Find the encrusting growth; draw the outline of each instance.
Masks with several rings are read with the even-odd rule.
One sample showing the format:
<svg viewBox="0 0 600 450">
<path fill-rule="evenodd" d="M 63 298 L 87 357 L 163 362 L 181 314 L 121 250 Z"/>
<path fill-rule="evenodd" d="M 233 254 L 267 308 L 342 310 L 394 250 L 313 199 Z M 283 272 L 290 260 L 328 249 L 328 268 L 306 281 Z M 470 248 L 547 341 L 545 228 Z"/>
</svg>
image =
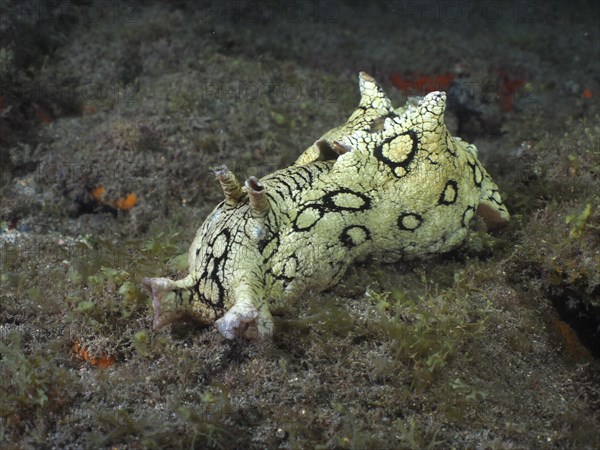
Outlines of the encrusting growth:
<svg viewBox="0 0 600 450">
<path fill-rule="evenodd" d="M 470 220 L 478 213 L 491 228 L 508 223 L 509 214 L 502 201 L 497 187 L 478 160 L 476 147 L 450 135 L 444 124 L 446 94 L 432 91 L 417 103 L 395 109 L 372 77 L 362 71 L 359 76 L 361 96 L 360 104 L 345 124 L 328 132 L 300 155 L 295 164 L 258 180 L 251 176 L 242 187 L 225 165 L 214 171 L 226 196 L 199 229 L 189 251 L 189 276 L 176 281 L 165 278 L 146 278 L 141 282 L 153 297 L 155 330 L 187 315 L 206 324 L 213 323 L 226 338 L 260 339 L 271 336 L 274 330 L 270 310 L 308 290 L 323 290 L 335 285 L 352 262 L 373 258 L 388 262 L 446 252 L 458 246 L 466 237 Z"/>
</svg>

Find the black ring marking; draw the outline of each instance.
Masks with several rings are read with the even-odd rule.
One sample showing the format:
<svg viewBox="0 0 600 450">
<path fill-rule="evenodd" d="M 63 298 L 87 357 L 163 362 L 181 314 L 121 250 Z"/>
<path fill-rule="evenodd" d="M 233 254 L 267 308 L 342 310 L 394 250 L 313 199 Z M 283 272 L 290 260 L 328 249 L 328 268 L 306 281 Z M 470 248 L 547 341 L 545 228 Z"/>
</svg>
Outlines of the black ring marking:
<svg viewBox="0 0 600 450">
<path fill-rule="evenodd" d="M 421 215 L 414 213 L 402 213 L 398 218 L 397 224 L 400 230 L 409 231 L 413 231 L 420 227 L 423 222 L 423 219 Z M 416 224 L 411 224 L 411 221 L 416 221 Z"/>
<path fill-rule="evenodd" d="M 419 147 L 419 142 L 417 133 L 411 129 L 406 132 L 391 136 L 381 144 L 374 148 L 374 156 L 393 170 L 392 172 L 397 178 L 401 178 L 395 173 L 394 168 L 401 167 L 407 170 L 408 165 L 412 162 L 415 157 Z M 391 160 L 383 155 L 383 146 L 391 142 L 400 136 L 404 136 L 407 135 L 412 139 L 412 148 L 403 161 L 397 162 Z"/>
<path fill-rule="evenodd" d="M 322 203 L 327 212 L 348 211 L 361 211 L 368 210 L 371 205 L 371 199 L 367 196 L 361 193 L 353 191 L 350 189 L 345 188 L 341 188 L 334 191 L 329 192 L 322 197 Z M 345 206 L 340 206 L 335 203 L 335 196 L 340 194 L 349 194 L 359 198 L 362 200 L 363 204 L 357 207 Z"/>
<path fill-rule="evenodd" d="M 323 205 L 315 204 L 314 203 L 305 206 L 304 208 L 300 210 L 293 222 L 292 227 L 294 231 L 301 232 L 309 231 L 311 229 L 321 220 L 326 211 Z M 315 211 L 317 216 L 313 222 L 308 225 L 303 227 L 299 226 L 298 221 L 301 218 L 302 214 L 309 210 L 309 209 Z"/>
<path fill-rule="evenodd" d="M 463 227 L 467 227 L 471 219 L 474 217 L 476 209 L 473 205 L 468 205 L 462 216 L 462 223 Z"/>
<path fill-rule="evenodd" d="M 362 225 L 352 225 L 345 227 L 342 231 L 340 235 L 340 240 L 345 246 L 349 248 L 353 248 L 361 244 L 366 241 L 371 239 L 371 234 L 368 228 Z M 355 242 L 355 240 L 350 233 L 353 230 L 360 230 L 364 233 L 364 237 L 362 242 Z"/>
<path fill-rule="evenodd" d="M 442 192 L 439 197 L 438 204 L 443 205 L 451 205 L 456 203 L 458 196 L 458 187 L 457 182 L 453 180 L 449 180 L 446 184 Z"/>
<path fill-rule="evenodd" d="M 474 182 L 477 187 L 481 187 L 482 185 L 483 178 L 484 178 L 482 169 L 479 164 L 475 161 L 471 161 L 471 159 L 467 160 L 467 164 L 471 167 L 473 174 L 473 178 Z"/>
<path fill-rule="evenodd" d="M 371 198 L 363 194 L 347 188 L 340 188 L 326 193 L 319 201 L 306 204 L 297 214 L 292 224 L 292 230 L 299 232 L 310 231 L 326 213 L 336 212 L 351 211 L 355 212 L 368 210 L 371 206 Z M 356 206 L 345 206 L 336 204 L 336 195 L 348 194 L 360 200 L 363 203 L 355 207 Z M 315 215 L 314 219 L 310 224 L 301 226 L 298 223 L 302 216 L 307 213 Z"/>
</svg>

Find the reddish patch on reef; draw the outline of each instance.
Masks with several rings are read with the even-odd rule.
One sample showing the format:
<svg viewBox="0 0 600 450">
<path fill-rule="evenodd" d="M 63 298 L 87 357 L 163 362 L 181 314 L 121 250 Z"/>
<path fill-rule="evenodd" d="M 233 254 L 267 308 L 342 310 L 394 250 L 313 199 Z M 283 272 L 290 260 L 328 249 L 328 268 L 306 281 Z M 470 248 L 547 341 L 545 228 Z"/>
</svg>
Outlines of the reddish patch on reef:
<svg viewBox="0 0 600 450">
<path fill-rule="evenodd" d="M 575 360 L 581 360 L 586 358 L 589 356 L 589 352 L 581 345 L 573 329 L 566 323 L 558 319 L 554 319 L 552 325 L 553 323 L 554 330 L 561 340 L 567 353 Z"/>
<path fill-rule="evenodd" d="M 127 197 L 117 199 L 114 203 L 116 208 L 122 210 L 129 210 L 134 207 L 137 202 L 137 196 L 135 193 L 131 193 L 126 196 Z"/>
<path fill-rule="evenodd" d="M 523 92 L 523 87 L 525 86 L 526 80 L 524 77 L 520 76 L 515 77 L 508 69 L 502 68 L 497 68 L 495 71 L 498 77 L 499 85 L 499 94 L 501 106 L 503 112 L 508 112 L 512 111 L 514 103 Z"/>
<path fill-rule="evenodd" d="M 444 73 L 429 75 L 422 74 L 418 72 L 411 75 L 403 75 L 394 71 L 390 77 L 391 84 L 405 93 L 409 93 L 413 95 L 424 95 L 433 91 L 446 91 L 454 80 L 455 75 L 451 73 Z"/>
<path fill-rule="evenodd" d="M 77 339 L 74 340 L 73 349 L 74 353 L 79 357 L 85 361 L 96 367 L 101 368 L 107 368 L 111 366 L 115 363 L 115 358 L 111 355 L 102 354 L 97 356 L 92 356 L 89 350 L 85 347 L 81 345 Z"/>
</svg>

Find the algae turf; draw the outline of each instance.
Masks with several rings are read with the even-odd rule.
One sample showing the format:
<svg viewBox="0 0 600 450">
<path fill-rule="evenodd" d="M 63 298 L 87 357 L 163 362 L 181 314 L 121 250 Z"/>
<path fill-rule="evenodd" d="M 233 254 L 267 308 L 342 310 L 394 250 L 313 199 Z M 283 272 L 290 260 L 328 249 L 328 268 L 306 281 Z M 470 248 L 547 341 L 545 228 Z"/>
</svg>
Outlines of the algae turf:
<svg viewBox="0 0 600 450">
<path fill-rule="evenodd" d="M 257 11 L 242 2 L 205 3 L 205 10 L 186 2 L 157 2 L 120 9 L 84 2 L 3 2 L 0 48 L 0 448 L 599 448 L 600 366 L 592 348 L 598 343 L 600 133 L 596 52 L 599 40 L 596 2 L 580 2 L 574 7 L 553 2 L 494 5 L 499 19 L 490 27 L 476 6 L 451 22 L 434 3 L 423 11 L 352 2 L 298 4 L 298 20 L 290 20 L 290 10 Z M 403 103 L 407 92 L 393 85 L 394 73 L 416 80 L 454 72 L 458 98 L 445 117 L 450 127 L 479 148 L 480 158 L 499 186 L 513 219 L 508 229 L 489 235 L 477 221 L 464 246 L 451 254 L 391 265 L 368 262 L 352 267 L 335 290 L 320 294 L 310 293 L 278 312 L 274 341 L 260 344 L 225 340 L 212 328 L 184 322 L 158 333 L 151 329 L 151 300 L 140 290 L 141 277 L 186 274 L 186 252 L 200 223 L 222 197 L 208 169 L 225 163 L 241 177 L 264 175 L 289 164 L 324 131 L 340 124 L 357 105 L 356 72 L 371 71 L 398 105 Z M 508 85 L 523 87 L 507 99 Z M 468 40 L 455 30 L 469 29 Z"/>
<path fill-rule="evenodd" d="M 561 334 L 566 335 L 567 351 L 577 353 L 571 342 L 569 327 L 573 327 L 583 341 L 596 355 L 600 355 L 600 334 L 597 327 L 600 322 L 600 257 L 598 253 L 600 222 L 600 154 L 600 130 L 597 116 L 594 122 L 585 121 L 571 125 L 571 129 L 558 139 L 548 137 L 536 146 L 538 150 L 524 156 L 526 177 L 536 194 L 540 194 L 540 184 L 550 184 L 552 188 L 545 191 L 546 200 L 539 210 L 532 212 L 533 217 L 520 233 L 519 240 L 509 266 L 513 275 L 520 283 L 529 287 L 533 284 L 538 285 L 552 300 L 561 317 L 569 326 L 554 324 Z"/>
</svg>

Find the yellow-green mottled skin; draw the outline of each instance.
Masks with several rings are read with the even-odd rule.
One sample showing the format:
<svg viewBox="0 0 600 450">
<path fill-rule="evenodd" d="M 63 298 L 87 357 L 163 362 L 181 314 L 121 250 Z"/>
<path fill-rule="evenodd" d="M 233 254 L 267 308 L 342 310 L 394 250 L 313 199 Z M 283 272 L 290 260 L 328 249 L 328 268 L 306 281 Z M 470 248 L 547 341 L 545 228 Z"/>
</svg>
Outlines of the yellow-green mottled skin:
<svg viewBox="0 0 600 450">
<path fill-rule="evenodd" d="M 478 160 L 475 146 L 451 136 L 444 125 L 445 92 L 431 92 L 417 104 L 394 110 L 389 100 L 371 76 L 360 73 L 361 100 L 359 106 L 345 124 L 328 132 L 304 152 L 293 165 L 258 180 L 252 177 L 242 187 L 224 165 L 215 171 L 225 193 L 225 200 L 215 208 L 198 231 L 189 251 L 189 276 L 177 281 L 164 278 L 146 278 L 142 284 L 153 294 L 154 327 L 159 328 L 187 314 L 205 323 L 214 323 L 226 339 L 238 336 L 254 339 L 272 336 L 273 324 L 269 307 L 298 296 L 308 290 L 323 290 L 336 284 L 352 262 L 372 258 L 387 262 L 450 251 L 465 239 L 470 221 L 477 212 L 492 226 L 508 222 L 509 216 L 496 186 Z"/>
</svg>

